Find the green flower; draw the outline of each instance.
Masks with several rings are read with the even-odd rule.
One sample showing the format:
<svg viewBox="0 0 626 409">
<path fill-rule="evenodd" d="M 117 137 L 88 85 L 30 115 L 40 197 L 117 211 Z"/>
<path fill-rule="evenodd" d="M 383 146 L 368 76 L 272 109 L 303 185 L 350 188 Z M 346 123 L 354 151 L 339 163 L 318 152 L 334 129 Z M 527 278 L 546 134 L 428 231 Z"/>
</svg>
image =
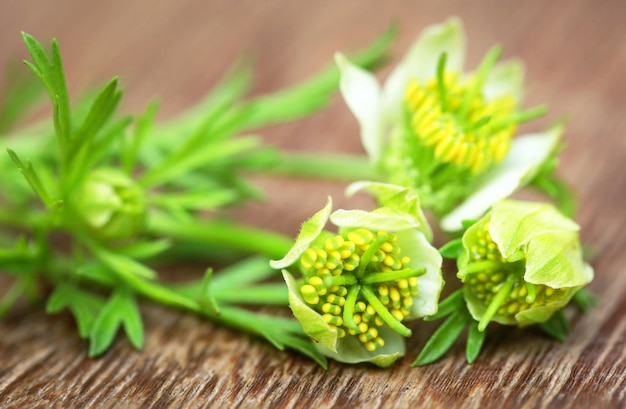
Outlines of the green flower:
<svg viewBox="0 0 626 409">
<path fill-rule="evenodd" d="M 464 294 L 469 311 L 475 320 L 479 321 L 479 330 L 483 330 L 490 321 L 508 325 L 524 326 L 546 322 L 557 311 L 564 307 L 578 290 L 593 279 L 593 269 L 583 259 L 578 232 L 578 225 L 562 215 L 550 204 L 506 200 L 495 204 L 490 212 L 467 230 L 462 237 L 463 251 L 458 261 L 459 272 L 458 276 L 464 284 Z"/>
<path fill-rule="evenodd" d="M 272 268 L 281 269 L 289 290 L 289 303 L 295 316 L 323 354 L 336 360 L 348 363 L 369 362 L 382 367 L 390 366 L 406 352 L 402 336 L 411 336 L 411 330 L 404 325 L 404 321 L 436 313 L 439 296 L 443 285 L 441 270 L 442 259 L 437 250 L 426 240 L 431 231 L 426 224 L 410 213 L 389 207 L 382 207 L 371 212 L 356 210 L 333 210 L 330 197 L 327 205 L 304 224 L 294 245 L 283 259 L 271 262 Z M 328 219 L 339 228 L 337 234 L 324 229 Z M 303 277 L 297 280 L 286 268 L 299 270 Z M 385 191 L 385 186 L 378 186 L 381 192 Z"/>
<path fill-rule="evenodd" d="M 438 311 L 435 315 L 424 318 L 428 321 L 448 317 L 430 337 L 412 366 L 426 365 L 440 358 L 463 332 L 467 328 L 466 358 L 469 363 L 473 362 L 479 354 L 485 338 L 487 325 L 492 321 L 502 324 L 523 327 L 534 324 L 557 340 L 564 341 L 569 329 L 569 323 L 562 309 L 573 299 L 581 309 L 586 310 L 593 304 L 593 297 L 581 288 L 593 279 L 593 270 L 583 259 L 578 233 L 578 225 L 560 213 L 551 204 L 506 200 L 495 204 L 490 212 L 467 229 L 462 238 L 453 240 L 439 250 L 445 257 L 457 259 L 458 276 L 463 283 L 462 287 L 440 302 Z"/>
<path fill-rule="evenodd" d="M 428 27 L 418 39 L 392 73 L 382 88 L 372 74 L 352 64 L 341 53 L 335 57 L 341 72 L 341 90 L 347 105 L 360 123 L 362 143 L 370 158 L 390 183 L 417 188 L 423 206 L 440 216 L 443 229 L 452 231 L 462 229 L 462 220 L 480 218 L 492 204 L 507 197 L 518 188 L 531 182 L 555 155 L 562 130 L 558 125 L 540 133 L 514 138 L 519 123 L 533 119 L 546 111 L 543 107 L 522 112 L 523 68 L 519 62 L 496 63 L 501 51 L 497 46 L 489 51 L 477 69 L 469 74 L 463 74 L 465 42 L 461 21 L 453 18 L 442 24 Z"/>
<path fill-rule="evenodd" d="M 75 224 L 77 220 L 79 225 L 95 237 L 102 240 L 115 240 L 129 238 L 140 232 L 144 225 L 146 213 L 144 192 L 141 187 L 121 171 L 110 168 L 101 168 L 91 172 L 84 180 L 81 186 L 75 190 L 70 198 L 66 218 L 70 224 Z"/>
</svg>

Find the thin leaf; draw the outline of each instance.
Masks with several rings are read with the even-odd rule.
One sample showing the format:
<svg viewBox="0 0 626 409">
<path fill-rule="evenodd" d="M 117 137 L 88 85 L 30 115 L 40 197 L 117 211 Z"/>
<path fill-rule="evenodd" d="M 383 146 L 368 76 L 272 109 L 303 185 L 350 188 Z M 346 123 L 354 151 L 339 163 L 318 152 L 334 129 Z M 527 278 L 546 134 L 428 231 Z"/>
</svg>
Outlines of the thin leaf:
<svg viewBox="0 0 626 409">
<path fill-rule="evenodd" d="M 466 308 L 463 295 L 463 290 L 459 289 L 451 294 L 444 300 L 439 303 L 438 307 L 438 311 L 433 315 L 424 317 L 424 321 L 433 321 L 441 318 L 454 312 L 466 311 Z"/>
<path fill-rule="evenodd" d="M 480 352 L 486 336 L 486 331 L 479 331 L 478 326 L 478 322 L 473 321 L 469 326 L 468 338 L 466 348 L 466 358 L 468 363 L 473 363 L 478 356 Z"/>
<path fill-rule="evenodd" d="M 410 365 L 413 367 L 426 365 L 435 361 L 445 354 L 453 344 L 467 324 L 466 316 L 462 313 L 456 312 L 451 315 L 435 332 L 427 342 L 415 361 Z"/>
</svg>

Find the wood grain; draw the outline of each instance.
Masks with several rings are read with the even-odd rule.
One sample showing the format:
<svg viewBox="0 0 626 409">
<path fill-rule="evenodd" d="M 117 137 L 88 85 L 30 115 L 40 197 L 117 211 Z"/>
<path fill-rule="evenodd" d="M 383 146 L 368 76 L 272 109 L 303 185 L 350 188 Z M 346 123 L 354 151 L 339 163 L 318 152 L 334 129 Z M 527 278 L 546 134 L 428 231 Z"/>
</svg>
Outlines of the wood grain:
<svg viewBox="0 0 626 409">
<path fill-rule="evenodd" d="M 146 330 L 146 350 L 137 353 L 121 338 L 102 359 L 87 359 L 87 344 L 78 338 L 74 323 L 68 315 L 46 316 L 42 305 L 22 306 L 0 325 L 0 407 L 284 407 L 506 407 L 545 408 L 626 407 L 626 258 L 624 250 L 626 243 L 626 173 L 623 168 L 626 155 L 626 79 L 626 3 L 620 0 L 594 1 L 498 1 L 378 2 L 373 0 L 333 2 L 226 1 L 125 1 L 89 2 L 62 0 L 51 2 L 0 2 L 0 62 L 26 57 L 18 33 L 24 30 L 42 39 L 59 38 L 72 96 L 91 85 L 119 74 L 126 89 L 124 111 L 139 112 L 154 95 L 162 99 L 162 119 L 170 116 L 196 101 L 243 51 L 256 56 L 256 92 L 267 92 L 295 83 L 330 61 L 335 50 L 351 50 L 370 42 L 395 20 L 403 30 L 393 49 L 397 60 L 423 27 L 454 14 L 463 18 L 469 37 L 468 64 L 472 68 L 492 43 L 504 45 L 505 57 L 519 57 L 527 62 L 527 106 L 545 103 L 552 108 L 544 124 L 566 115 L 569 119 L 560 174 L 575 187 L 581 201 L 578 216 L 584 242 L 593 247 L 596 278 L 590 288 L 600 296 L 601 302 L 589 315 L 574 315 L 571 337 L 561 345 L 531 330 L 496 330 L 490 334 L 481 358 L 472 366 L 465 364 L 461 342 L 440 362 L 416 370 L 408 367 L 435 327 L 431 324 L 414 323 L 406 357 L 389 370 L 332 363 L 326 371 L 295 353 L 276 351 L 266 343 L 191 316 L 147 303 L 142 305 Z M 321 206 L 327 194 L 333 194 L 339 207 L 356 205 L 342 197 L 342 184 L 257 178 L 258 183 L 271 193 L 269 201 L 237 212 L 241 221 L 294 235 L 300 223 Z M 339 97 L 326 110 L 299 122 L 264 129 L 264 139 L 286 149 L 361 152 L 357 125 Z M 0 289 L 8 282 L 0 278 Z"/>
</svg>

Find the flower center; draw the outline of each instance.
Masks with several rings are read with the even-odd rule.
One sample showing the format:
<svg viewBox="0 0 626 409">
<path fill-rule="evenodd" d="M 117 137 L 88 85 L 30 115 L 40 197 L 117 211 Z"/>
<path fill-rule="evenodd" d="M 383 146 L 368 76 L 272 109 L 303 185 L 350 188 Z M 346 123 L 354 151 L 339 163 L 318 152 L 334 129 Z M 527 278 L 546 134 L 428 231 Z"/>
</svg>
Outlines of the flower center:
<svg viewBox="0 0 626 409">
<path fill-rule="evenodd" d="M 524 280 L 525 261 L 521 252 L 515 261 L 507 261 L 503 258 L 489 232 L 489 219 L 481 222 L 476 231 L 476 243 L 470 249 L 470 260 L 464 270 L 466 274 L 464 280 L 466 288 L 470 292 L 488 308 L 479 323 L 479 328 L 485 328 L 489 321 L 496 315 L 514 321 L 516 314 L 531 308 L 540 307 L 560 299 L 567 290 L 529 283 Z"/>
<path fill-rule="evenodd" d="M 412 332 L 401 323 L 411 312 L 414 297 L 418 292 L 418 276 L 425 273 L 425 269 L 410 268 L 411 258 L 402 255 L 402 249 L 397 245 L 398 235 L 384 231 L 375 232 L 365 229 L 356 229 L 344 235 L 332 236 L 325 241 L 324 245 L 307 249 L 299 261 L 305 273 L 305 282 L 300 289 L 304 301 L 321 314 L 326 322 L 337 331 L 338 337 L 342 338 L 349 334 L 357 337 L 368 351 L 374 351 L 384 345 L 384 340 L 379 333 L 380 327 L 386 324 L 394 330 L 407 337 Z"/>
<path fill-rule="evenodd" d="M 477 79 L 472 78 L 460 83 L 458 73 L 445 72 L 440 78 L 435 77 L 423 84 L 415 80 L 410 81 L 405 91 L 405 105 L 410 117 L 410 127 L 414 135 L 426 146 L 433 149 L 434 157 L 441 162 L 470 170 L 472 174 L 477 174 L 500 162 L 507 155 L 517 123 L 504 120 L 514 112 L 515 102 L 511 96 L 504 96 L 487 101 L 481 93 L 476 91 Z"/>
</svg>

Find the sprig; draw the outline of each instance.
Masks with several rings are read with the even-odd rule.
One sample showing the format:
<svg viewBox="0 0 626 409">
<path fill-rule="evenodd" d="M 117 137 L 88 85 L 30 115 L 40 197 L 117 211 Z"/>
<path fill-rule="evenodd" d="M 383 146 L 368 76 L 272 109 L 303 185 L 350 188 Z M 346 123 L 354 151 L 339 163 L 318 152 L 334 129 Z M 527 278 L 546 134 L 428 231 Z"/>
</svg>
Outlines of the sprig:
<svg viewBox="0 0 626 409">
<path fill-rule="evenodd" d="M 67 310 L 75 317 L 80 336 L 90 341 L 89 356 L 99 356 L 108 350 L 122 327 L 134 348 L 143 348 L 144 331 L 139 302 L 140 298 L 196 314 L 218 322 L 265 338 L 276 347 L 296 349 L 326 367 L 326 363 L 293 319 L 250 310 L 247 305 L 287 305 L 286 286 L 267 281 L 273 273 L 264 258 L 237 263 L 216 274 L 209 267 L 202 278 L 182 286 L 161 281 L 156 266 L 180 261 L 176 248 L 205 248 L 195 255 L 205 262 L 209 261 L 207 246 L 243 253 L 262 253 L 275 258 L 291 244 L 280 235 L 219 220 L 203 220 L 202 213 L 259 196 L 259 191 L 240 174 L 242 169 L 263 169 L 276 157 L 273 148 L 265 147 L 257 136 L 237 136 L 240 131 L 305 115 L 325 105 L 338 83 L 338 72 L 333 66 L 306 83 L 278 93 L 245 100 L 251 76 L 250 66 L 239 64 L 198 106 L 166 125 L 156 123 L 158 104 L 154 102 L 135 120 L 129 116 L 119 117 L 116 111 L 122 95 L 117 77 L 73 107 L 70 101 L 59 45 L 54 39 L 49 54 L 35 38 L 23 32 L 24 42 L 32 60 L 24 62 L 42 82 L 53 106 L 52 129 L 37 125 L 30 135 L 4 135 L 5 141 L 16 148 L 7 150 L 10 161 L 0 161 L 4 182 L 0 191 L 0 229 L 7 225 L 24 233 L 12 248 L 13 233 L 0 231 L 0 268 L 15 276 L 15 282 L 0 302 L 0 313 L 5 314 L 21 296 L 41 297 L 35 282 L 43 279 L 53 288 L 46 307 L 49 314 Z M 365 66 L 380 60 L 393 36 L 391 31 L 359 57 Z M 52 244 L 51 235 L 62 236 L 67 243 L 64 251 Z M 10 176 L 10 163 L 24 176 L 21 180 Z M 16 120 L 12 116 L 4 128 Z"/>
</svg>

